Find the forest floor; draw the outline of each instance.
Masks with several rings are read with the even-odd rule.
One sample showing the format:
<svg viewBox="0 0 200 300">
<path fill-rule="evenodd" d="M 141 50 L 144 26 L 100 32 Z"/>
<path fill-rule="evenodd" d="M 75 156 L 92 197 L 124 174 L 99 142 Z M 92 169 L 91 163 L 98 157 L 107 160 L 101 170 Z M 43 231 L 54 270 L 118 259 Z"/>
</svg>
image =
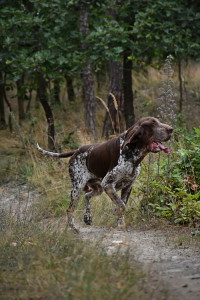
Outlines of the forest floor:
<svg viewBox="0 0 200 300">
<path fill-rule="evenodd" d="M 149 274 L 148 279 L 148 285 L 163 292 L 163 286 L 167 292 L 165 299 L 200 300 L 200 249 L 195 245 L 188 243 L 187 239 L 191 238 L 191 230 L 178 228 L 173 226 L 169 226 L 158 228 L 147 227 L 146 229 L 132 228 L 126 231 L 119 231 L 113 228 L 106 228 L 90 226 L 86 226 L 79 224 L 80 233 L 80 237 L 88 242 L 97 246 L 101 246 L 104 251 L 109 254 L 116 253 L 120 254 L 128 252 L 133 262 L 143 269 L 145 273 Z M 32 204 L 39 195 L 25 185 L 21 186 L 19 196 L 19 190 L 16 185 L 8 184 L 0 186 L 1 201 L 0 206 L 26 221 L 33 216 Z M 44 219 L 40 221 L 42 226 L 62 231 L 66 228 L 66 216 Z"/>
</svg>

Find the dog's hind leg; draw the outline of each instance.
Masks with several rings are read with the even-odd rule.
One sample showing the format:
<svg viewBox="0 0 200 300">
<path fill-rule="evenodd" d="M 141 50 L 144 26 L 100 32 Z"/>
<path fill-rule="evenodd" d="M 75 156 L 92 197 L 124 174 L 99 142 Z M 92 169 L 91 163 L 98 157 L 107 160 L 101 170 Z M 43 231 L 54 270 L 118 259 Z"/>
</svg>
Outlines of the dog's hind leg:
<svg viewBox="0 0 200 300">
<path fill-rule="evenodd" d="M 78 203 L 78 201 L 84 188 L 85 184 L 85 183 L 78 187 L 75 184 L 72 188 L 71 193 L 71 200 L 69 206 L 67 210 L 68 221 L 68 225 L 76 232 L 79 233 L 79 231 L 76 227 L 74 222 L 74 218 L 73 214 L 76 207 Z"/>
</svg>

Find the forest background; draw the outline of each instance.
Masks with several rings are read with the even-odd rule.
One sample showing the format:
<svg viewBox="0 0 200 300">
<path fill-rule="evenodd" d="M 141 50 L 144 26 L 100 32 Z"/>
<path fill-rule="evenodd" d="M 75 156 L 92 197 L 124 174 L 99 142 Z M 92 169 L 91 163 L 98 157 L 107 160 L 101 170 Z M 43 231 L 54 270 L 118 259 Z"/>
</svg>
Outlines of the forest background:
<svg viewBox="0 0 200 300">
<path fill-rule="evenodd" d="M 200 212 L 200 129 L 199 125 L 200 105 L 200 64 L 200 2 L 195 0 L 161 0 L 112 0 L 106 1 L 68 0 L 0 0 L 1 49 L 0 58 L 0 153 L 1 157 L 0 180 L 2 186 L 11 182 L 19 184 L 28 184 L 33 188 L 40 189 L 40 202 L 35 205 L 37 219 L 64 216 L 69 202 L 69 180 L 67 172 L 67 162 L 43 159 L 34 150 L 34 141 L 39 141 L 42 146 L 52 151 L 63 151 L 67 149 L 74 149 L 84 144 L 107 139 L 125 130 L 141 117 L 151 115 L 159 118 L 175 127 L 174 138 L 170 145 L 172 153 L 168 156 L 163 154 L 151 155 L 143 162 L 142 173 L 132 193 L 126 217 L 128 226 L 133 226 L 138 217 L 163 218 L 171 223 L 196 227 L 198 233 Z M 107 207 L 112 207 L 108 199 L 93 201 L 95 225 L 110 226 L 114 225 L 114 218 L 108 216 Z M 81 220 L 83 206 L 81 202 L 76 216 Z"/>
</svg>

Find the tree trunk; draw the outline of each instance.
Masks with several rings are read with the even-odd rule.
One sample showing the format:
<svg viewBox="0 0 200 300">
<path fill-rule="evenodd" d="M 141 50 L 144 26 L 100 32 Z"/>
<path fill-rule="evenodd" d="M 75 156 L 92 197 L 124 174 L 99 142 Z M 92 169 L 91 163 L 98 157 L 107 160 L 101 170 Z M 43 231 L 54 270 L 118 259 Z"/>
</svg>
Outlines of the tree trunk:
<svg viewBox="0 0 200 300">
<path fill-rule="evenodd" d="M 5 112 L 4 103 L 4 86 L 3 75 L 1 71 L 0 74 L 0 129 L 2 129 L 6 128 Z"/>
<path fill-rule="evenodd" d="M 111 122 L 110 117 L 108 113 L 106 113 L 106 116 L 104 121 L 103 136 L 109 137 L 107 136 L 120 132 L 120 121 L 122 113 L 121 109 L 122 107 L 122 67 L 121 62 L 115 61 L 110 61 L 110 83 L 108 99 L 108 106 L 112 120 Z M 115 102 L 115 101 L 111 95 L 110 94 L 111 92 L 114 96 L 117 102 L 117 108 Z M 113 133 L 113 128 L 114 126 L 114 131 Z M 112 124 L 113 121 L 113 125 Z"/>
<path fill-rule="evenodd" d="M 54 122 L 53 114 L 50 106 L 47 99 L 46 82 L 42 73 L 38 72 L 38 96 L 44 110 L 46 116 L 48 127 L 48 147 L 50 151 L 54 151 L 55 149 L 55 143 L 54 139 L 55 135 Z"/>
<path fill-rule="evenodd" d="M 28 101 L 26 109 L 26 114 L 28 114 L 31 108 L 31 106 L 32 94 L 33 90 L 30 86 L 29 91 Z"/>
<path fill-rule="evenodd" d="M 61 105 L 59 104 L 61 104 L 60 97 L 60 85 L 59 81 L 55 79 L 54 82 L 54 100 L 55 104 Z"/>
<path fill-rule="evenodd" d="M 19 124 L 21 124 L 21 122 L 24 118 L 25 117 L 24 108 L 24 97 L 25 95 L 23 86 L 24 84 L 24 75 L 22 75 L 22 76 L 19 80 L 18 79 L 16 83 L 17 87 L 17 91 L 18 107 L 18 114 Z"/>
<path fill-rule="evenodd" d="M 179 85 L 179 91 L 180 95 L 179 102 L 179 113 L 182 113 L 183 105 L 183 84 L 182 73 L 182 69 L 181 60 L 178 60 L 178 69 Z"/>
<path fill-rule="evenodd" d="M 12 133 L 13 129 L 12 124 L 12 119 L 14 115 L 12 115 L 13 113 L 13 111 L 10 103 L 7 97 L 5 88 L 6 84 L 6 72 L 4 78 L 3 94 L 5 102 L 7 105 L 9 110 L 8 123 L 10 132 Z"/>
<path fill-rule="evenodd" d="M 126 129 L 127 128 L 131 127 L 134 123 L 135 121 L 134 108 L 133 104 L 134 104 L 133 92 L 132 87 L 132 60 L 127 58 L 131 55 L 131 51 L 130 50 L 126 50 L 124 53 L 123 62 L 123 85 L 124 105 L 124 113 L 126 125 Z"/>
<path fill-rule="evenodd" d="M 84 66 L 82 71 L 82 75 L 84 90 L 84 95 L 85 117 L 85 124 L 88 131 L 94 136 L 96 135 L 95 120 L 95 91 L 94 84 L 95 84 L 93 72 L 92 67 L 91 61 L 87 61 Z M 89 31 L 88 17 L 88 13 L 86 5 L 84 1 L 80 1 L 80 31 L 82 34 L 82 40 L 83 38 L 82 45 L 81 45 L 83 50 L 86 50 L 88 46 L 87 45 L 84 41 L 85 37 L 88 35 Z"/>
<path fill-rule="evenodd" d="M 103 135 L 107 137 L 112 134 L 114 133 L 115 134 L 120 133 L 121 129 L 121 121 L 123 113 L 122 112 L 122 85 L 123 71 L 121 61 L 115 61 L 111 60 L 109 64 L 110 71 L 109 73 L 110 79 L 110 83 L 108 99 L 108 106 L 110 113 L 112 121 L 110 119 L 108 112 L 107 112 L 105 117 L 103 131 Z M 123 0 L 115 0 L 108 10 L 108 14 L 110 15 L 111 19 L 118 21 L 119 14 L 120 10 L 120 5 L 122 4 Z M 111 43 L 110 46 L 111 48 L 115 46 L 115 43 Z M 116 106 L 115 101 L 116 99 L 117 104 Z"/>
<path fill-rule="evenodd" d="M 67 91 L 68 99 L 70 102 L 74 102 L 75 100 L 75 94 L 73 86 L 73 81 L 71 77 L 71 76 L 66 75 L 65 80 L 66 78 L 66 83 Z"/>
<path fill-rule="evenodd" d="M 3 90 L 4 96 L 4 98 L 9 110 L 9 114 L 8 121 L 9 129 L 12 134 L 13 130 L 12 123 L 13 112 L 10 102 L 9 102 L 6 94 L 5 87 L 4 88 L 4 92 Z"/>
</svg>

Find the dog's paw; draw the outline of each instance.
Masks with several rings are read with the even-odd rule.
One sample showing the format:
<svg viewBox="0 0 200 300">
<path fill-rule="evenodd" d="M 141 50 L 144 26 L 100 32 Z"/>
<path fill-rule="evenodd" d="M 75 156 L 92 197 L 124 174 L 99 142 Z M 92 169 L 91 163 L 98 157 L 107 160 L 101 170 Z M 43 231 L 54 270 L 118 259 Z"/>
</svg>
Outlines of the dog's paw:
<svg viewBox="0 0 200 300">
<path fill-rule="evenodd" d="M 117 219 L 117 229 L 120 230 L 125 230 L 126 229 L 125 218 L 124 220 L 124 215 L 120 217 Z"/>
<path fill-rule="evenodd" d="M 86 225 L 91 225 L 92 223 L 92 218 L 91 214 L 87 213 L 85 213 L 84 216 L 84 221 Z"/>
</svg>

